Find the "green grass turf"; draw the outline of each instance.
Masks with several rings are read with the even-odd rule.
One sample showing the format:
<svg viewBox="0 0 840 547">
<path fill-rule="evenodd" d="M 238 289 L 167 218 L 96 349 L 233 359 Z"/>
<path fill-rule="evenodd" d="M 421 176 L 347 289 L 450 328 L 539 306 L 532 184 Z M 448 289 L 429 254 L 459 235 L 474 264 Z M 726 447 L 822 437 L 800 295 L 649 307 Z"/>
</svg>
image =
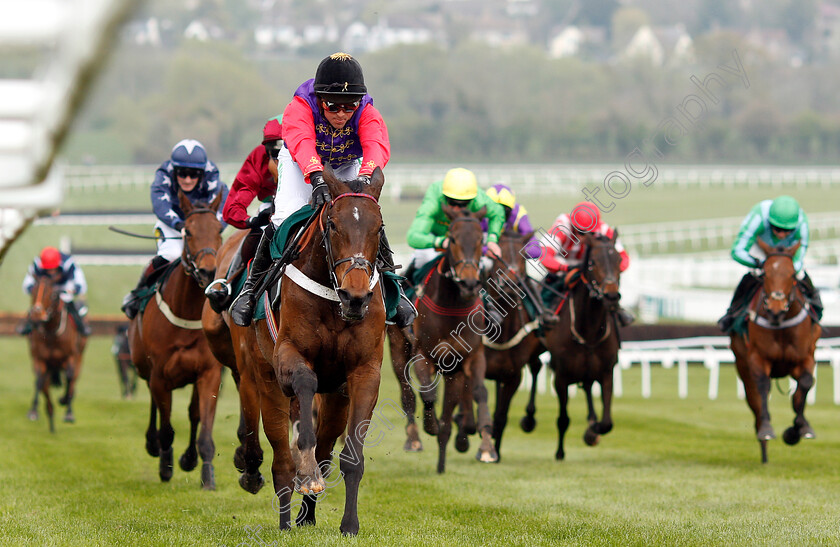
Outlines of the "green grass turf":
<svg viewBox="0 0 840 547">
<path fill-rule="evenodd" d="M 0 384 L 0 522 L 0 545 L 404 545 L 840 545 L 837 517 L 840 513 L 837 408 L 831 402 L 830 370 L 820 369 L 816 404 L 807 411 L 818 438 L 790 448 L 778 440 L 770 442 L 770 464 L 761 465 L 747 405 L 736 398 L 733 368 L 722 369 L 720 400 L 706 399 L 708 372 L 700 366 L 690 367 L 689 398 L 678 400 L 676 370 L 653 369 L 653 398 L 641 399 L 639 369 L 624 372 L 625 395 L 614 403 L 615 429 L 594 448 L 584 446 L 585 400 L 580 394 L 570 402 L 571 425 L 566 444 L 567 461 L 555 462 L 557 402 L 548 393 L 538 399 L 537 430 L 528 436 L 517 428 L 526 399 L 524 391 L 516 395 L 498 466 L 474 461 L 475 438 L 468 454 L 458 454 L 450 444 L 446 474 L 435 473 L 436 440 L 423 434 L 426 451 L 415 455 L 402 452 L 402 420 L 384 401 L 398 401 L 395 377 L 386 362 L 379 406 L 393 426 L 379 422 L 385 439 L 365 451 L 366 472 L 360 491 L 360 535 L 344 540 L 338 530 L 343 509 L 343 485 L 331 488 L 317 510 L 318 526 L 279 533 L 269 485 L 255 496 L 240 490 L 232 463 L 238 414 L 236 391 L 227 374 L 220 397 L 215 430 L 217 492 L 200 491 L 198 470 L 188 474 L 176 467 L 171 483 L 159 482 L 156 461 L 143 451 L 149 398 L 143 386 L 134 401 L 121 401 L 108 338 L 95 336 L 90 342 L 78 386 L 75 424 L 56 423 L 57 434 L 49 435 L 44 415 L 37 423 L 26 420 L 33 383 L 26 346 L 21 338 L 0 338 L 5 373 Z M 175 457 L 183 453 L 188 433 L 186 411 L 189 395 L 184 389 L 174 394 Z M 774 389 L 770 407 L 779 436 L 793 418 L 787 400 Z M 268 450 L 262 472 L 267 473 L 271 456 Z"/>
</svg>

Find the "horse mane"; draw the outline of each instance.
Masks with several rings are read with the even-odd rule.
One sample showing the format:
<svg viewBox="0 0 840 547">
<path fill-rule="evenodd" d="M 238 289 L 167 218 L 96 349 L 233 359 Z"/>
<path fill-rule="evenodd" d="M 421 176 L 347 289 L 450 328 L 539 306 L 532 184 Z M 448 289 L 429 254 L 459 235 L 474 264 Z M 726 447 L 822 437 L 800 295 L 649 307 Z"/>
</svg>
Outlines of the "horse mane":
<svg viewBox="0 0 840 547">
<path fill-rule="evenodd" d="M 368 193 L 364 191 L 368 185 L 360 179 L 352 179 L 354 180 L 345 181 L 345 183 L 350 189 L 354 193 Z"/>
</svg>

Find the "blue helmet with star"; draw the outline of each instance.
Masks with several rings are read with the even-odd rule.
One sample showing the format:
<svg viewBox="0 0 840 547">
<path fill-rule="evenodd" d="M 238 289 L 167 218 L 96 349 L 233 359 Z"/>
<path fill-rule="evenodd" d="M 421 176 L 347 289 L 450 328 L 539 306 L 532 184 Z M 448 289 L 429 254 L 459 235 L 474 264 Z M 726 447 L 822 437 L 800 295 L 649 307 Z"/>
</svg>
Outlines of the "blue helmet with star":
<svg viewBox="0 0 840 547">
<path fill-rule="evenodd" d="M 179 142 L 173 147 L 170 159 L 173 167 L 179 167 L 200 169 L 205 170 L 208 160 L 206 150 L 199 141 L 192 139 L 184 139 Z"/>
</svg>

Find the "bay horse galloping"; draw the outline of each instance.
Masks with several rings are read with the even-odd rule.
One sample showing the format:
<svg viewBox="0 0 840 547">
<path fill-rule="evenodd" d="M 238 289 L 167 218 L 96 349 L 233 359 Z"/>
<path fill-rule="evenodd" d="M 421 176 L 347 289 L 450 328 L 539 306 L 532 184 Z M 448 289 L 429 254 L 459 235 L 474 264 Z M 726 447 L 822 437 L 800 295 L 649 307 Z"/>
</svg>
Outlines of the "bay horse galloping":
<svg viewBox="0 0 840 547">
<path fill-rule="evenodd" d="M 194 384 L 188 413 L 191 425 L 189 445 L 178 461 L 183 471 L 191 471 L 196 467 L 199 452 L 202 458 L 201 485 L 206 490 L 216 489 L 212 462 L 215 452 L 212 431 L 221 377 L 222 364 L 212 354 L 202 330 L 201 315 L 205 297 L 203 290 L 214 278 L 216 267 L 216 253 L 221 243 L 221 222 L 216 218 L 221 199 L 221 191 L 210 204 L 193 204 L 179 191 L 179 204 L 185 216 L 183 255 L 142 312 L 131 320 L 129 330 L 131 357 L 140 377 L 147 381 L 151 396 L 150 420 L 146 435 L 146 450 L 152 457 L 159 457 L 159 474 L 162 481 L 169 481 L 173 473 L 173 450 L 174 430 L 171 424 L 172 390 Z M 200 422 L 201 428 L 196 452 L 196 434 Z M 158 412 L 161 421 L 157 427 Z"/>
<path fill-rule="evenodd" d="M 554 384 L 559 400 L 559 415 L 557 422 L 559 437 L 555 459 L 564 460 L 564 437 L 570 422 L 567 411 L 568 385 L 580 383 L 587 397 L 589 425 L 584 435 L 586 445 L 594 446 L 599 442 L 600 436 L 612 430 L 611 406 L 613 386 L 613 368 L 616 363 L 620 341 L 614 312 L 619 307 L 620 257 L 614 246 L 618 235 L 616 229 L 611 237 L 587 232 L 582 239 L 586 249 L 582 262 L 579 278 L 554 305 L 560 317 L 559 323 L 545 333 L 545 344 L 551 355 L 550 365 L 554 372 Z M 591 392 L 594 381 L 601 385 L 603 409 L 602 420 L 598 421 Z"/>
<path fill-rule="evenodd" d="M 485 215 L 485 207 L 473 214 L 467 209 L 454 207 L 444 204 L 442 209 L 450 220 L 448 246 L 436 267 L 429 272 L 417 302 L 418 316 L 414 323 L 415 343 L 414 350 L 415 354 L 403 372 L 400 381 L 410 382 L 410 369 L 414 369 L 420 381 L 420 392 L 424 407 L 424 431 L 438 437 L 439 456 L 437 467 L 438 474 L 445 472 L 446 446 L 451 434 L 454 408 L 461 403 L 461 414 L 458 420 L 459 440 L 455 447 L 463 452 L 469 448 L 466 435 L 474 433 L 477 427 L 481 437 L 481 442 L 476 458 L 483 462 L 497 462 L 498 456 L 492 442 L 492 425 L 488 408 L 487 390 L 484 384 L 486 366 L 482 336 L 499 328 L 487 319 L 480 298 L 480 261 L 482 253 L 482 231 L 480 220 Z M 444 398 L 439 421 L 435 415 L 436 387 L 442 377 L 444 385 Z M 478 406 L 477 426 L 473 406 L 473 400 Z"/>
<path fill-rule="evenodd" d="M 527 363 L 540 368 L 539 355 L 545 350 L 537 336 L 539 329 L 539 319 L 530 319 L 523 300 L 527 295 L 521 288 L 526 275 L 526 257 L 520 252 L 532 238 L 533 233 L 521 234 L 505 231 L 498 240 L 503 256 L 494 258 L 493 270 L 488 281 L 488 293 L 498 304 L 498 308 L 505 314 L 495 341 L 484 336 L 484 350 L 487 365 L 486 378 L 496 382 L 496 406 L 493 418 L 493 433 L 496 451 L 501 459 L 500 447 L 511 401 L 521 383 L 523 366 Z"/>
<path fill-rule="evenodd" d="M 49 421 L 50 432 L 55 432 L 54 421 L 54 410 L 49 391 L 50 385 L 60 386 L 63 374 L 66 384 L 65 394 L 59 399 L 58 403 L 67 407 L 63 421 L 73 423 L 75 418 L 72 408 L 72 401 L 75 394 L 75 386 L 81 369 L 82 355 L 86 345 L 87 338 L 81 334 L 75 321 L 70 317 L 66 303 L 61 297 L 61 287 L 56 284 L 57 280 L 49 275 L 40 275 L 35 278 L 28 318 L 33 327 L 28 336 L 30 352 L 36 377 L 34 398 L 28 415 L 31 420 L 38 420 L 38 404 L 39 394 L 43 393 Z"/>
<path fill-rule="evenodd" d="M 775 438 L 767 405 L 772 379 L 790 376 L 798 383 L 792 398 L 792 406 L 795 413 L 794 424 L 783 433 L 783 440 L 790 445 L 798 443 L 801 438 L 812 439 L 816 435 L 804 415 L 807 394 L 814 384 L 815 352 L 817 341 L 821 334 L 821 327 L 811 316 L 803 293 L 798 284 L 792 257 L 799 248 L 800 242 L 788 248 L 774 248 L 759 238 L 757 243 L 766 256 L 762 269 L 762 286 L 750 302 L 747 334 L 731 333 L 730 338 L 738 373 L 744 385 L 748 404 L 754 415 L 756 435 L 760 444 L 762 464 L 767 462 L 767 441 Z"/>
<path fill-rule="evenodd" d="M 376 260 L 383 223 L 378 200 L 385 180 L 381 169 L 376 168 L 368 185 L 360 180 L 340 182 L 328 168 L 323 174 L 333 200 L 323 206 L 302 236 L 298 257 L 285 266 L 281 287 L 279 318 L 275 324 L 271 317 L 253 322 L 258 343 L 269 365 L 257 371 L 263 427 L 274 454 L 272 470 L 280 529 L 291 527 L 291 498 L 293 490 L 305 495 L 295 522 L 299 525 L 314 525 L 317 496 L 329 487 L 343 476 L 345 484 L 345 507 L 340 529 L 345 536 L 358 534 L 358 490 L 364 471 L 364 441 L 378 397 L 385 333 L 385 306 Z M 290 451 L 289 440 L 290 404 L 295 397 L 299 405 L 299 434 Z M 332 461 L 335 442 L 346 428 L 348 432 L 344 447 L 339 456 L 339 474 Z M 319 396 L 317 426 L 313 424 L 312 413 L 316 392 Z"/>
<path fill-rule="evenodd" d="M 270 368 L 269 364 L 258 347 L 254 329 L 250 327 L 240 327 L 233 322 L 226 310 L 221 313 L 214 312 L 208 300 L 204 306 L 202 317 L 202 325 L 211 350 L 218 360 L 230 369 L 237 386 L 240 402 L 240 422 L 236 433 L 241 445 L 235 449 L 234 466 L 241 472 L 239 484 L 245 490 L 255 495 L 264 486 L 264 479 L 259 470 L 263 460 L 263 453 L 259 440 L 260 408 L 260 398 L 256 375 L 260 369 Z M 239 231 L 225 241 L 217 253 L 217 270 L 226 271 L 237 252 L 243 239 L 248 235 L 248 231 Z"/>
</svg>

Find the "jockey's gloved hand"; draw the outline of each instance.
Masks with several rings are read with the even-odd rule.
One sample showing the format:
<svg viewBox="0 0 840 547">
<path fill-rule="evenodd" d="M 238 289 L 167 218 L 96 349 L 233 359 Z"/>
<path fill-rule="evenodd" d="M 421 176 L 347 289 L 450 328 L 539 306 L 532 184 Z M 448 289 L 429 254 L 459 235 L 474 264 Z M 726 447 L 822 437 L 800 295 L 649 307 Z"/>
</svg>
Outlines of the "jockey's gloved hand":
<svg viewBox="0 0 840 547">
<path fill-rule="evenodd" d="M 320 208 L 324 203 L 328 202 L 332 199 L 327 185 L 324 179 L 321 171 L 317 171 L 310 174 L 310 182 L 312 185 L 312 203 L 316 208 Z"/>
<path fill-rule="evenodd" d="M 266 225 L 270 222 L 271 214 L 271 208 L 266 208 L 254 216 L 249 218 L 246 222 L 249 228 L 258 228 Z"/>
<path fill-rule="evenodd" d="M 74 296 L 72 292 L 68 291 L 63 291 L 59 294 L 59 298 L 66 303 L 72 302 L 74 298 Z"/>
<path fill-rule="evenodd" d="M 371 177 L 368 175 L 358 175 L 355 179 L 369 185 L 371 182 Z"/>
</svg>

